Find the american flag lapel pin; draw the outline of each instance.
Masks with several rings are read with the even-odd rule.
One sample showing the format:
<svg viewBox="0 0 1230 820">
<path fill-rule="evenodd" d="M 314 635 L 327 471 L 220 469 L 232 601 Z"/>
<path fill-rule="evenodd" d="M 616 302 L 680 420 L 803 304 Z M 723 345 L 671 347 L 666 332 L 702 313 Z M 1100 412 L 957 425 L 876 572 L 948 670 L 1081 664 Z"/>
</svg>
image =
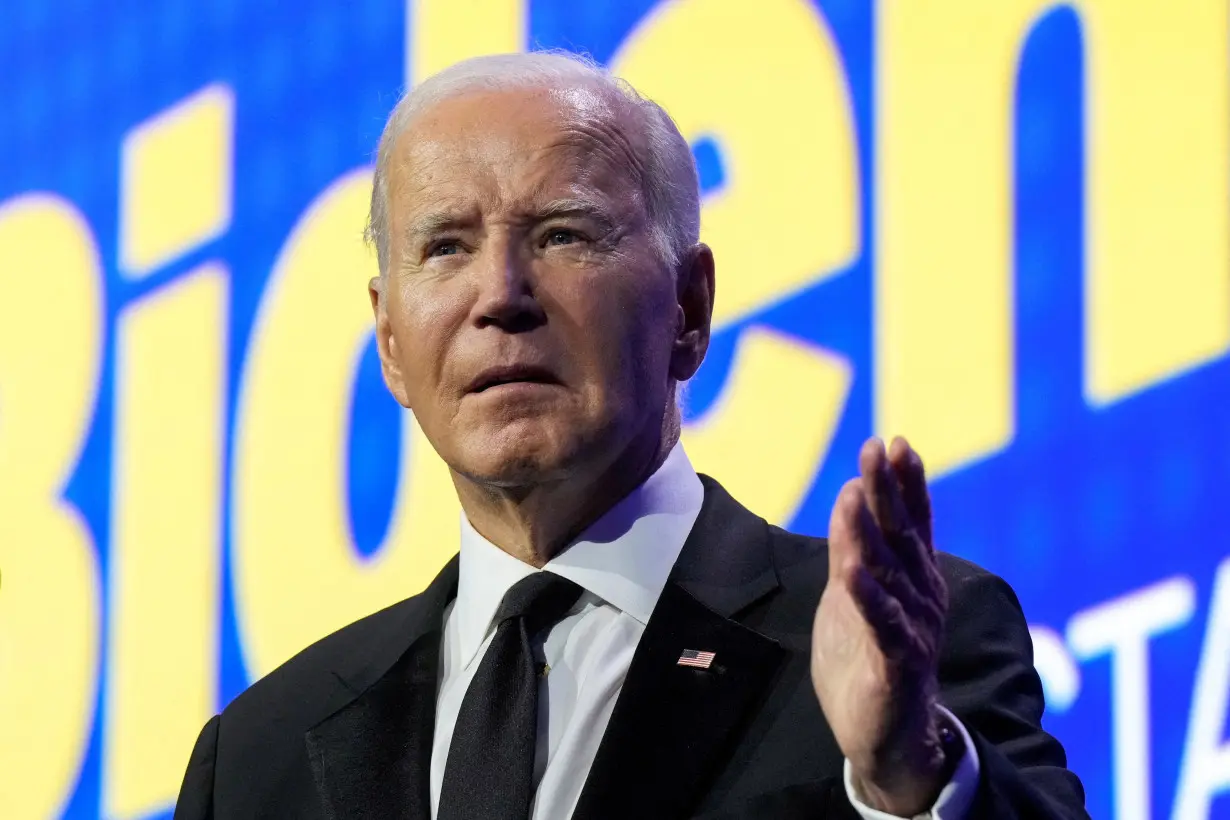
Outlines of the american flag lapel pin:
<svg viewBox="0 0 1230 820">
<path fill-rule="evenodd" d="M 698 668 L 701 669 L 709 669 L 715 659 L 716 653 L 707 651 L 702 651 L 691 649 L 684 649 L 677 662 L 678 666 Z"/>
</svg>

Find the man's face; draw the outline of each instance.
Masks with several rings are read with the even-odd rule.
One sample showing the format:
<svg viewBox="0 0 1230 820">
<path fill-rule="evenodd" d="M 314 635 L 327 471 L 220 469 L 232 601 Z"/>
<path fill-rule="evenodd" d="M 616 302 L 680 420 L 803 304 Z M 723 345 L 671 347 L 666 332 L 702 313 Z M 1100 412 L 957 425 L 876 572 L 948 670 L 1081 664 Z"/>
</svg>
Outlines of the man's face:
<svg viewBox="0 0 1230 820">
<path fill-rule="evenodd" d="M 389 166 L 389 270 L 372 292 L 385 377 L 396 399 L 412 410 L 430 442 L 454 471 L 485 483 L 512 486 L 561 479 L 579 470 L 602 469 L 636 442 L 659 435 L 675 378 L 687 378 L 699 363 L 679 355 L 677 339 L 684 321 L 673 275 L 653 251 L 640 177 L 643 153 L 634 131 L 622 128 L 608 98 L 590 89 L 530 89 L 473 92 L 445 101 L 418 115 L 395 143 Z"/>
</svg>

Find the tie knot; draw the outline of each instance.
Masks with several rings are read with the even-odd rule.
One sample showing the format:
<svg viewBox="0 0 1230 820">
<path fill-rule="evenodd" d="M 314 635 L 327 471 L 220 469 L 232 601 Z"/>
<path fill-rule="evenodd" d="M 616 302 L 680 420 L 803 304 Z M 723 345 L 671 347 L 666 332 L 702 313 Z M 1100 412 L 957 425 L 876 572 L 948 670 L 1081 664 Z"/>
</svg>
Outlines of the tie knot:
<svg viewBox="0 0 1230 820">
<path fill-rule="evenodd" d="M 495 618 L 497 626 L 507 620 L 520 617 L 525 619 L 528 634 L 535 634 L 548 625 L 557 621 L 576 603 L 583 591 L 580 586 L 569 580 L 548 571 L 539 571 L 517 582 L 504 596 Z"/>
</svg>

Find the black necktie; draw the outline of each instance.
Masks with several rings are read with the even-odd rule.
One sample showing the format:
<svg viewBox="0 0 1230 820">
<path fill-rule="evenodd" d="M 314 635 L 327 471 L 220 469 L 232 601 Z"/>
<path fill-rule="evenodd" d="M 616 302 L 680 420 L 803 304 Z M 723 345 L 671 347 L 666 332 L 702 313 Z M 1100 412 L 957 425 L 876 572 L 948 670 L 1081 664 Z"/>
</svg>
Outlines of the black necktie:
<svg viewBox="0 0 1230 820">
<path fill-rule="evenodd" d="M 495 618 L 498 628 L 462 701 L 445 765 L 437 820 L 527 820 L 534 792 L 533 775 L 537 729 L 539 670 L 529 639 L 561 618 L 578 600 L 583 590 L 573 582 L 542 570 L 519 581 L 505 595 Z"/>
</svg>

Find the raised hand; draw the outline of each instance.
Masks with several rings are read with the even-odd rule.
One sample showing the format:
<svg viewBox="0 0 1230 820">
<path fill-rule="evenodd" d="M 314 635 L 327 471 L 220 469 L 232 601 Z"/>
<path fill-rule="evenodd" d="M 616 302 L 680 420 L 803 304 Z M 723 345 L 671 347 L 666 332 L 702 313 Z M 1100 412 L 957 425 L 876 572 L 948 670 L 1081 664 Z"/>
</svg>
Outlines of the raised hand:
<svg viewBox="0 0 1230 820">
<path fill-rule="evenodd" d="M 880 439 L 867 440 L 860 453 L 860 476 L 844 485 L 833 508 L 829 533 L 830 572 L 814 621 L 811 672 L 817 696 L 842 752 L 851 765 L 855 788 L 868 806 L 906 818 L 929 809 L 943 785 L 945 763 L 935 702 L 938 687 L 937 661 L 947 608 L 947 592 L 932 545 L 930 504 L 922 461 L 903 438 L 896 438 L 887 453 Z"/>
</svg>

